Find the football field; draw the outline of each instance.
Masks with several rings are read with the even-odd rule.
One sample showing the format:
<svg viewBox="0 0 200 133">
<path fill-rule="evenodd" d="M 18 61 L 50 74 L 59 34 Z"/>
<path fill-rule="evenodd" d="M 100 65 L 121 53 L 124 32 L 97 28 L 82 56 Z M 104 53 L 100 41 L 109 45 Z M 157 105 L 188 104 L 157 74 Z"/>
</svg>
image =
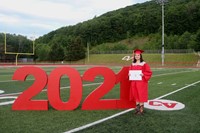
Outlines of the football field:
<svg viewBox="0 0 200 133">
<path fill-rule="evenodd" d="M 100 75 L 97 76 L 93 82 L 85 81 L 83 83 L 82 101 L 78 108 L 72 111 L 61 111 L 55 110 L 50 104 L 48 107 L 48 111 L 12 111 L 12 105 L 15 99 L 23 92 L 33 84 L 35 80 L 33 76 L 27 76 L 26 81 L 20 81 L 12 80 L 13 73 L 20 67 L 0 67 L 0 133 L 9 133 L 13 132 L 18 133 L 26 132 L 45 133 L 79 132 L 90 133 L 99 132 L 103 133 L 107 132 L 111 133 L 136 132 L 152 132 L 157 133 L 166 132 L 175 133 L 173 132 L 182 133 L 196 133 L 200 132 L 200 95 L 200 68 L 152 68 L 153 74 L 149 82 L 149 100 L 158 99 L 163 99 L 177 101 L 185 105 L 185 108 L 178 110 L 159 110 L 145 109 L 145 114 L 142 116 L 138 116 L 134 115 L 134 110 L 127 110 L 123 109 L 115 110 L 97 110 L 93 111 L 81 110 L 81 107 L 84 100 L 89 94 L 104 82 L 104 78 Z M 70 84 L 68 76 L 62 76 L 60 83 L 60 90 L 61 94 L 60 96 L 63 101 L 68 101 L 70 96 Z M 106 94 L 102 99 L 119 99 L 120 95 L 120 88 L 119 84 L 116 84 L 113 89 Z M 78 66 L 65 66 L 75 68 L 82 75 L 85 71 L 94 66 L 76 65 Z M 31 99 L 43 100 L 47 100 L 46 86 L 39 94 Z M 44 69 L 48 75 L 51 71 L 61 66 L 36 66 Z M 120 66 L 106 66 L 113 70 L 117 74 L 122 67 Z"/>
</svg>

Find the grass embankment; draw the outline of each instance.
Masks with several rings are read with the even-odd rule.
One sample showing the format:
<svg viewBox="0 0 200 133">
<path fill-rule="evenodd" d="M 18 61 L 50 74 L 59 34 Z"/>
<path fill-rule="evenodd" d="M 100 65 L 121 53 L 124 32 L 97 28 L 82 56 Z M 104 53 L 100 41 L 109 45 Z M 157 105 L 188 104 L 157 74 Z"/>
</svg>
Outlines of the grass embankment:
<svg viewBox="0 0 200 133">
<path fill-rule="evenodd" d="M 131 56 L 132 58 L 132 54 L 90 54 L 89 58 L 87 57 L 84 59 L 77 61 L 69 61 L 47 62 L 43 62 L 25 63 L 20 63 L 19 61 L 18 65 L 30 64 L 39 65 L 119 65 L 123 66 L 126 65 L 130 65 L 132 61 Z M 165 67 L 197 67 L 197 64 L 200 59 L 200 58 L 197 54 L 193 53 L 182 53 L 172 54 L 167 53 L 166 55 L 165 53 L 164 66 Z M 149 53 L 148 54 L 144 53 L 143 55 L 143 59 L 152 67 L 161 67 L 162 65 L 162 63 L 161 54 L 157 54 Z M 8 65 L 15 65 L 15 63 L 11 63 Z M 0 64 L 3 65 L 7 65 L 5 64 Z"/>
</svg>

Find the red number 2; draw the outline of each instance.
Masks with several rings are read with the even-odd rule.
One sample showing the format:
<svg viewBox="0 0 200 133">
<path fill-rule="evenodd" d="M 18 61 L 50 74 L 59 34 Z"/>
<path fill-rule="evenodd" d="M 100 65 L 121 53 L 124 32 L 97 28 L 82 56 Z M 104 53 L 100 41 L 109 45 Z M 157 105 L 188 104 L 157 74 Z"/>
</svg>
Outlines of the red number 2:
<svg viewBox="0 0 200 133">
<path fill-rule="evenodd" d="M 98 75 L 102 75 L 104 77 L 104 81 L 102 85 L 101 85 L 96 89 L 89 95 L 88 96 L 83 103 L 82 108 L 84 110 L 91 110 L 108 109 L 116 109 L 116 99 L 108 99 L 100 100 L 100 98 L 104 96 L 106 94 L 114 87 L 116 79 L 115 74 L 111 69 L 104 67 L 93 67 L 95 68 L 91 68 L 86 71 L 83 76 L 83 80 L 90 81 L 94 81 L 94 78 Z"/>
<path fill-rule="evenodd" d="M 88 96 L 83 103 L 82 108 L 84 110 L 97 110 L 104 109 L 102 110 L 109 109 L 121 109 L 130 108 L 135 106 L 134 102 L 130 102 L 129 99 L 129 93 L 130 83 L 128 79 L 128 67 L 124 67 L 116 76 L 115 74 L 111 69 L 104 67 L 93 67 L 95 68 L 91 68 L 86 71 L 83 76 L 83 80 L 90 81 L 94 81 L 95 76 L 100 75 L 101 75 L 104 77 L 104 81 L 102 85 L 101 85 L 91 93 Z M 120 83 L 120 99 L 101 99 L 104 95 L 108 93 L 119 81 Z"/>
<path fill-rule="evenodd" d="M 48 110 L 48 101 L 46 100 L 31 100 L 32 96 L 33 97 L 42 91 L 42 89 L 46 86 L 47 80 L 47 76 L 45 72 L 45 71 L 40 68 L 36 67 L 22 67 L 18 69 L 17 69 L 14 74 L 12 79 L 14 80 L 18 80 L 25 81 L 26 77 L 29 75 L 33 75 L 35 79 L 35 80 L 32 86 L 31 86 L 26 90 L 17 98 L 12 106 L 12 110 Z"/>
</svg>

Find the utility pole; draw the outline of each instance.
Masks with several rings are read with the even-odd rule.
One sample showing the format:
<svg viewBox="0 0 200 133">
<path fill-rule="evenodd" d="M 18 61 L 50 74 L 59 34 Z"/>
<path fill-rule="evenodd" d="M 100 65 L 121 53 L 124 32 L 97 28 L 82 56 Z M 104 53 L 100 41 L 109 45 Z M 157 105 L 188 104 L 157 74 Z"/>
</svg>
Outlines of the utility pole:
<svg viewBox="0 0 200 133">
<path fill-rule="evenodd" d="M 162 62 L 162 66 L 164 66 L 164 57 L 165 59 L 164 52 L 165 54 L 164 45 L 164 6 L 165 2 L 168 2 L 168 0 L 156 0 L 156 2 L 162 6 L 162 49 L 161 56 Z"/>
<path fill-rule="evenodd" d="M 87 52 L 88 64 L 89 62 L 89 58 L 90 54 L 89 51 L 89 47 L 90 43 L 87 42 Z"/>
</svg>

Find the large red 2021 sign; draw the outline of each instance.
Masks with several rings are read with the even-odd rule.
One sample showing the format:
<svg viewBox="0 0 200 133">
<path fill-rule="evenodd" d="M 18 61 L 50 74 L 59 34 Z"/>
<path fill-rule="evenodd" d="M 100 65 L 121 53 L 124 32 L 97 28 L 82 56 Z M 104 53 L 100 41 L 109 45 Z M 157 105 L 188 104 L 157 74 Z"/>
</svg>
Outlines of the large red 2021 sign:
<svg viewBox="0 0 200 133">
<path fill-rule="evenodd" d="M 35 79 L 34 83 L 18 97 L 15 101 L 12 106 L 12 110 L 48 110 L 49 103 L 55 110 L 73 110 L 77 108 L 80 104 L 82 99 L 83 86 L 82 81 L 88 81 L 93 82 L 96 76 L 100 75 L 104 77 L 103 83 L 88 95 L 85 99 L 82 104 L 82 110 L 99 110 L 118 109 L 122 109 L 131 108 L 135 107 L 134 101 L 129 101 L 129 93 L 130 83 L 128 79 L 128 67 L 123 67 L 116 75 L 110 68 L 104 67 L 94 67 L 86 70 L 82 77 L 76 69 L 69 67 L 59 67 L 54 69 L 48 76 L 44 70 L 38 67 L 21 67 L 15 71 L 13 76 L 13 80 L 25 81 L 27 76 L 32 75 Z M 63 75 L 69 76 L 70 86 L 70 96 L 68 102 L 63 102 L 60 97 L 60 81 Z M 120 99 L 100 99 L 105 95 L 111 90 L 113 89 L 116 84 L 120 84 Z M 32 98 L 38 94 L 44 89 L 47 84 L 47 92 L 48 100 L 33 100 Z"/>
</svg>

